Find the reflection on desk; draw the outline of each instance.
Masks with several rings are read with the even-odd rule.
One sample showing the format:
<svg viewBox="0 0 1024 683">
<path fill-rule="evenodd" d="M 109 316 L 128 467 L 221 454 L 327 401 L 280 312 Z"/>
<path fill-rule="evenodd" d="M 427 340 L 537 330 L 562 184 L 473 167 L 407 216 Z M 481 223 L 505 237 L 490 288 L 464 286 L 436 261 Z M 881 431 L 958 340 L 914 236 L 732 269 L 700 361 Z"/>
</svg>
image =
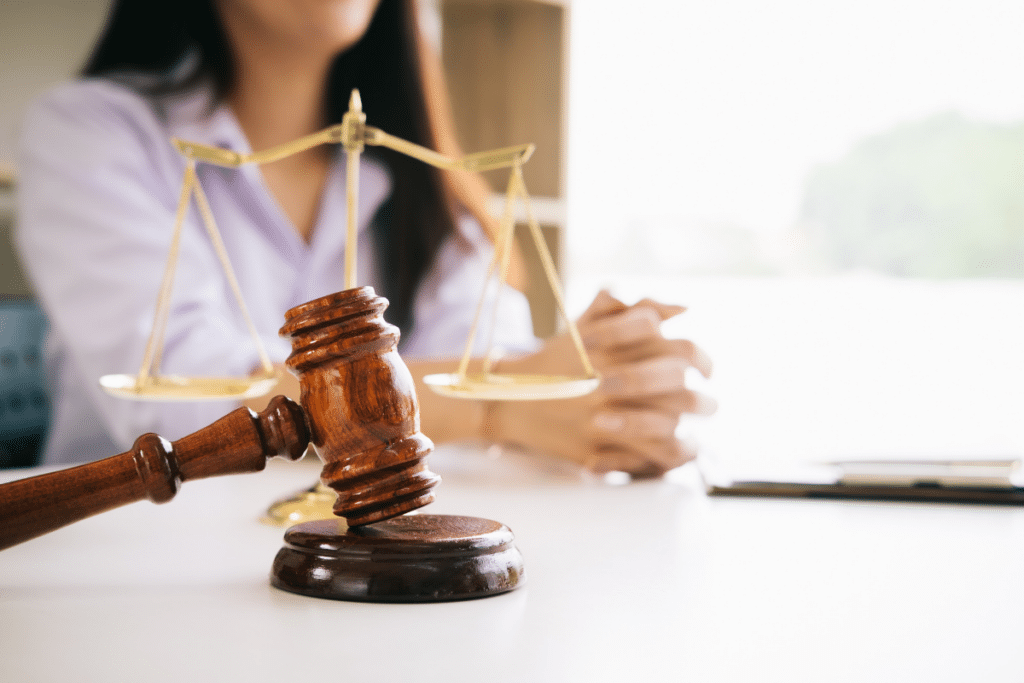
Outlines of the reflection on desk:
<svg viewBox="0 0 1024 683">
<path fill-rule="evenodd" d="M 191 482 L 166 506 L 142 502 L 109 512 L 0 553 L 0 681 L 228 681 L 352 680 L 489 681 L 812 681 L 1005 680 L 1015 673 L 1020 642 L 1019 616 L 1024 610 L 1024 509 L 791 500 L 708 499 L 691 465 L 671 473 L 667 479 L 615 485 L 539 458 L 464 447 L 439 447 L 430 464 L 444 479 L 428 512 L 472 515 L 499 520 L 512 527 L 525 560 L 530 581 L 516 592 L 482 600 L 424 605 L 379 605 L 316 600 L 274 590 L 266 580 L 283 531 L 256 522 L 268 503 L 315 480 L 318 462 L 272 463 L 264 473 Z M 3 472 L 8 481 L 36 471 Z"/>
</svg>

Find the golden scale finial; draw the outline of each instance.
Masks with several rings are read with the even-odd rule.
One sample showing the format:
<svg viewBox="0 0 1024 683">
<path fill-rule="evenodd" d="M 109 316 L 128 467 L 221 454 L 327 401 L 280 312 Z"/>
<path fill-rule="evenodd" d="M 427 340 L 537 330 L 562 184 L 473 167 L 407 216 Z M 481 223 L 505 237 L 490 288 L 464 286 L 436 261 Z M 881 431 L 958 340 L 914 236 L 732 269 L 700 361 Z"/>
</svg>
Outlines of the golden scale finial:
<svg viewBox="0 0 1024 683">
<path fill-rule="evenodd" d="M 347 156 L 347 213 L 345 283 L 347 290 L 356 287 L 357 226 L 359 159 L 365 145 L 383 146 L 443 170 L 481 171 L 504 168 L 511 169 L 500 230 L 463 355 L 455 373 L 429 375 L 424 380 L 435 392 L 452 397 L 493 400 L 517 400 L 570 398 L 591 392 L 599 381 L 572 320 L 568 318 L 554 263 L 533 213 L 521 169 L 534 151 L 533 143 L 481 152 L 454 159 L 367 125 L 358 90 L 353 90 L 341 123 L 296 140 L 257 152 L 243 153 L 172 138 L 172 143 L 187 162 L 168 257 L 158 297 L 154 323 L 138 375 L 106 375 L 99 382 L 109 394 L 128 399 L 196 401 L 251 398 L 269 393 L 279 379 L 247 311 L 241 292 L 194 166 L 199 162 L 232 168 L 275 161 L 323 144 L 341 144 Z M 193 195 L 222 267 L 261 357 L 261 372 L 249 377 L 185 377 L 159 374 L 159 368 L 181 233 L 189 202 Z M 491 350 L 486 353 L 482 371 L 470 374 L 469 365 L 489 283 L 497 274 L 499 289 L 506 282 L 514 235 L 513 207 L 517 199 L 523 203 L 529 228 L 548 281 L 584 369 L 583 376 L 520 375 L 492 372 Z"/>
</svg>

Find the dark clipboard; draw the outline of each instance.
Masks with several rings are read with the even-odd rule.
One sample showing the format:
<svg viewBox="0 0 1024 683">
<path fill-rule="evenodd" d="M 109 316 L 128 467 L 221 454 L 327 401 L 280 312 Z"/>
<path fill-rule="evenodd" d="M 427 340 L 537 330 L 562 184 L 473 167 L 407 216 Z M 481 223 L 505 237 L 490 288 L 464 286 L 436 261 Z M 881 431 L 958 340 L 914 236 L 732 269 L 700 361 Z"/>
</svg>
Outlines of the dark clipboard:
<svg viewBox="0 0 1024 683">
<path fill-rule="evenodd" d="M 865 462 L 854 463 L 860 470 L 846 482 L 841 474 L 832 481 L 800 481 L 714 478 L 704 477 L 707 493 L 713 496 L 776 498 L 840 499 L 1002 505 L 1024 505 L 1024 486 L 1012 484 L 1010 479 L 998 484 L 990 481 L 991 476 L 971 481 L 970 474 L 953 478 L 937 476 L 903 477 L 880 476 L 887 483 L 872 483 L 869 476 L 863 476 Z M 1017 469 L 1019 460 L 985 461 L 990 475 L 992 466 L 998 464 L 1007 468 L 1007 472 Z M 972 464 L 961 461 L 931 461 L 932 466 L 958 466 L 962 468 Z M 873 461 L 884 468 L 908 463 L 895 461 Z M 832 463 L 840 466 L 848 463 Z"/>
<path fill-rule="evenodd" d="M 708 495 L 716 496 L 782 498 L 852 499 L 884 501 L 919 501 L 928 502 L 1006 505 L 1024 505 L 1024 488 L 1016 487 L 1010 488 L 953 487 L 925 484 L 919 484 L 907 486 L 797 483 L 776 482 L 738 481 L 725 484 L 711 484 L 707 486 Z"/>
</svg>

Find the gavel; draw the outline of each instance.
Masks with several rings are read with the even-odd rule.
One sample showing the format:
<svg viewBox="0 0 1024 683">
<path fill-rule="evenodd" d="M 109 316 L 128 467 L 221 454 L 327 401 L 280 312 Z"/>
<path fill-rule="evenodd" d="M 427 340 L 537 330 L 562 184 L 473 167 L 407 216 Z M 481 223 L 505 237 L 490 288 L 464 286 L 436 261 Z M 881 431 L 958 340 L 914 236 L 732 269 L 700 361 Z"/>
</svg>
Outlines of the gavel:
<svg viewBox="0 0 1024 683">
<path fill-rule="evenodd" d="M 146 498 L 160 504 L 172 499 L 183 482 L 207 477 L 262 471 L 271 457 L 301 458 L 310 443 L 324 463 L 320 479 L 339 494 L 334 510 L 351 528 L 389 519 L 431 503 L 433 487 L 441 480 L 427 468 L 424 460 L 434 446 L 419 430 L 419 416 L 413 379 L 397 351 L 398 329 L 382 319 L 388 302 L 366 286 L 329 295 L 288 310 L 281 334 L 292 342 L 292 352 L 285 364 L 300 378 L 300 404 L 279 395 L 260 413 L 241 407 L 205 428 L 173 442 L 151 433 L 139 437 L 129 451 L 93 463 L 0 485 L 0 549 L 4 549 L 91 516 Z"/>
</svg>

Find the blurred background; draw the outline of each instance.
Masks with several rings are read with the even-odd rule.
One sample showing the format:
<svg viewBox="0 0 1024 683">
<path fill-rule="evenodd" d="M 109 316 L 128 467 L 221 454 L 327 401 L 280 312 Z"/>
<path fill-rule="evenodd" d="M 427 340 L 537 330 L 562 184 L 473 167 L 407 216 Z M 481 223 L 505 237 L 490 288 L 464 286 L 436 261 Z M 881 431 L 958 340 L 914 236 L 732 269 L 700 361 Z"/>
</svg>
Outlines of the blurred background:
<svg viewBox="0 0 1024 683">
<path fill-rule="evenodd" d="M 738 466 L 848 457 L 977 457 L 1019 455 L 1024 448 L 1024 359 L 1024 88 L 1017 87 L 1024 61 L 1024 6 L 993 0 L 895 0 L 658 2 L 494 0 L 432 0 L 423 4 L 432 36 L 442 51 L 462 145 L 468 152 L 532 140 L 539 150 L 524 170 L 540 221 L 561 268 L 574 317 L 602 286 L 629 302 L 645 295 L 687 305 L 690 311 L 665 325 L 668 333 L 695 339 L 717 362 L 711 382 L 693 381 L 721 403 L 716 417 L 683 421 L 680 432 L 697 436 L 710 454 Z M 14 145 L 22 109 L 35 93 L 75 72 L 102 26 L 107 0 L 6 0 L 0 6 L 0 163 L 1 295 L 31 295 L 6 242 L 14 220 Z M 531 247 L 523 241 L 533 274 L 529 285 L 538 335 L 552 334 L 559 323 Z M 507 178 L 489 177 L 497 193 Z"/>
<path fill-rule="evenodd" d="M 691 307 L 669 330 L 704 345 L 716 361 L 715 377 L 705 388 L 721 401 L 718 416 L 689 425 L 711 452 L 739 465 L 848 457 L 972 457 L 1021 455 L 1024 388 L 1024 89 L 1016 87 L 1024 56 L 1017 29 L 1024 24 L 1024 7 L 995 1 L 844 0 L 822 3 L 803 0 L 661 3 L 639 0 L 630 3 L 582 2 L 572 4 L 567 271 L 577 302 L 596 286 L 605 285 L 625 296 L 662 295 Z"/>
</svg>

